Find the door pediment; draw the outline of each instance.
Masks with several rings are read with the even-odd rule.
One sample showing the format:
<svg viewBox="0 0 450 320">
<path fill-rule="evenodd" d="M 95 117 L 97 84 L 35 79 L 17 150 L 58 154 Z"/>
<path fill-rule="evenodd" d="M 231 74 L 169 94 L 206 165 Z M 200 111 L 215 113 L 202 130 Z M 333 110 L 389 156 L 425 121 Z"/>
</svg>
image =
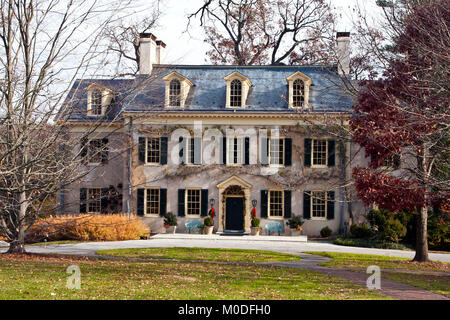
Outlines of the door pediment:
<svg viewBox="0 0 450 320">
<path fill-rule="evenodd" d="M 243 180 L 235 176 L 234 176 L 217 185 L 217 188 L 221 189 L 225 189 L 230 186 L 233 185 L 238 185 L 243 187 L 243 189 L 249 189 L 253 186 Z"/>
</svg>

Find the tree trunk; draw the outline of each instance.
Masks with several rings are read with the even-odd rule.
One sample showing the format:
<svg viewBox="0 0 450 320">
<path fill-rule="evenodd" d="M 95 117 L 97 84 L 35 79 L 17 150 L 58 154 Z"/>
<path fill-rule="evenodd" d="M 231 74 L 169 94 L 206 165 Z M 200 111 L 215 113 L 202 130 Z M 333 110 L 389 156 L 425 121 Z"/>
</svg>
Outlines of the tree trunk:
<svg viewBox="0 0 450 320">
<path fill-rule="evenodd" d="M 414 261 L 421 262 L 425 262 L 429 261 L 428 252 L 428 238 L 427 223 L 428 213 L 426 205 L 425 207 L 421 208 L 419 214 L 417 221 L 416 252 L 414 259 Z"/>
<path fill-rule="evenodd" d="M 17 233 L 15 233 L 15 240 L 11 241 L 10 246 L 8 252 L 10 254 L 25 254 L 25 220 L 26 212 L 28 208 L 28 204 L 26 200 L 26 194 L 23 190 L 20 195 L 20 207 L 17 213 L 18 214 L 16 223 Z"/>
<path fill-rule="evenodd" d="M 17 240 L 12 242 L 11 241 L 9 249 L 7 253 L 10 254 L 22 254 L 26 253 L 25 250 L 24 244 L 21 241 Z"/>
</svg>

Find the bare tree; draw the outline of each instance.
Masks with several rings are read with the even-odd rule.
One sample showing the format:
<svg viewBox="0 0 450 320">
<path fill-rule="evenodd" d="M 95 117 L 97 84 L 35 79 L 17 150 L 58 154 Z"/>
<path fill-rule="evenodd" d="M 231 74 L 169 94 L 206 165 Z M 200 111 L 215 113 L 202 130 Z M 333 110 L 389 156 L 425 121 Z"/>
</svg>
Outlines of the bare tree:
<svg viewBox="0 0 450 320">
<path fill-rule="evenodd" d="M 149 32 L 158 26 L 158 22 L 162 14 L 160 8 L 160 4 L 163 0 L 155 0 L 148 5 L 150 14 L 141 20 L 135 21 L 121 20 L 116 23 L 108 25 L 105 29 L 104 35 L 108 42 L 108 50 L 112 59 L 116 64 L 116 70 L 115 74 L 120 77 L 127 76 L 135 76 L 139 71 L 140 60 L 139 51 L 139 34 Z"/>
<path fill-rule="evenodd" d="M 201 8 L 189 15 L 189 22 L 198 17 L 206 35 L 205 42 L 213 48 L 207 53 L 211 61 L 216 64 L 223 63 L 243 65 L 268 64 L 275 65 L 283 63 L 297 64 L 301 62 L 311 64 L 326 61 L 329 57 L 329 45 L 334 41 L 334 16 L 328 3 L 321 0 L 258 1 L 252 0 L 207 0 Z"/>
<path fill-rule="evenodd" d="M 97 59 L 101 53 L 100 39 L 103 29 L 117 17 L 116 13 L 125 8 L 128 3 L 122 1 L 103 3 L 99 1 L 21 0 L 23 1 L 0 0 L 0 71 L 1 75 L 0 94 L 0 236 L 5 237 L 10 244 L 9 253 L 23 253 L 25 234 L 39 215 L 43 206 L 48 198 L 53 196 L 63 182 L 68 183 L 75 181 L 87 173 L 80 169 L 82 162 L 79 151 L 74 151 L 80 140 L 75 141 L 67 133 L 63 121 L 55 125 L 54 120 L 69 89 L 73 84 L 75 78 L 89 71 L 93 73 L 104 64 Z M 86 136 L 96 131 L 99 124 L 89 127 L 84 134 Z"/>
</svg>

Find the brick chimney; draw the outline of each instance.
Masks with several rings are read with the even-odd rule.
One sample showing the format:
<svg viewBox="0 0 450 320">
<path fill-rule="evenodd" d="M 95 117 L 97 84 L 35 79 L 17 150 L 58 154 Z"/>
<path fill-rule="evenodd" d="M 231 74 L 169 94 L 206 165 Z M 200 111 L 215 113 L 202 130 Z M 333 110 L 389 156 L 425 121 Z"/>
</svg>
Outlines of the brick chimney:
<svg viewBox="0 0 450 320">
<path fill-rule="evenodd" d="M 338 74 L 341 75 L 348 75 L 350 71 L 350 32 L 338 32 L 337 35 L 337 45 L 338 67 Z"/>
<path fill-rule="evenodd" d="M 163 64 L 164 60 L 166 44 L 158 39 L 151 33 L 141 33 L 139 36 L 139 53 L 140 57 L 139 66 L 139 70 L 140 74 L 146 74 L 150 75 L 152 73 L 153 65 L 158 64 Z"/>
</svg>

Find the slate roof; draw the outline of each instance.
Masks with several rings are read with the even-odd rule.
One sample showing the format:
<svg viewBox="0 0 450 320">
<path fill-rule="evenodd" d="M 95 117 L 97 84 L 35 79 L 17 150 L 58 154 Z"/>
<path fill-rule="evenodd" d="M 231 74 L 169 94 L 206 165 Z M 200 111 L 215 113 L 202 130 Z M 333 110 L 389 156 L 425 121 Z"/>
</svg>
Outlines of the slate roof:
<svg viewBox="0 0 450 320">
<path fill-rule="evenodd" d="M 286 78 L 298 71 L 313 79 L 310 91 L 309 103 L 312 108 L 310 112 L 351 112 L 353 104 L 352 98 L 339 87 L 339 79 L 334 69 L 320 66 L 194 66 L 172 65 L 155 65 L 151 76 L 141 75 L 132 80 L 83 80 L 77 81 L 68 96 L 69 102 L 71 97 L 77 94 L 77 98 L 67 104 L 75 107 L 74 112 L 68 118 L 72 121 L 90 121 L 86 114 L 87 97 L 86 88 L 93 82 L 120 93 L 110 107 L 110 112 L 105 119 L 110 120 L 120 115 L 120 110 L 130 113 L 160 111 L 175 113 L 205 112 L 210 113 L 219 113 L 235 112 L 234 110 L 225 108 L 226 100 L 226 84 L 224 77 L 236 71 L 249 78 L 253 85 L 249 92 L 245 109 L 237 109 L 237 112 L 278 113 L 293 113 L 298 111 L 288 108 L 288 89 Z M 164 109 L 165 99 L 165 82 L 163 78 L 174 71 L 190 80 L 194 85 L 190 90 L 184 109 Z"/>
</svg>

